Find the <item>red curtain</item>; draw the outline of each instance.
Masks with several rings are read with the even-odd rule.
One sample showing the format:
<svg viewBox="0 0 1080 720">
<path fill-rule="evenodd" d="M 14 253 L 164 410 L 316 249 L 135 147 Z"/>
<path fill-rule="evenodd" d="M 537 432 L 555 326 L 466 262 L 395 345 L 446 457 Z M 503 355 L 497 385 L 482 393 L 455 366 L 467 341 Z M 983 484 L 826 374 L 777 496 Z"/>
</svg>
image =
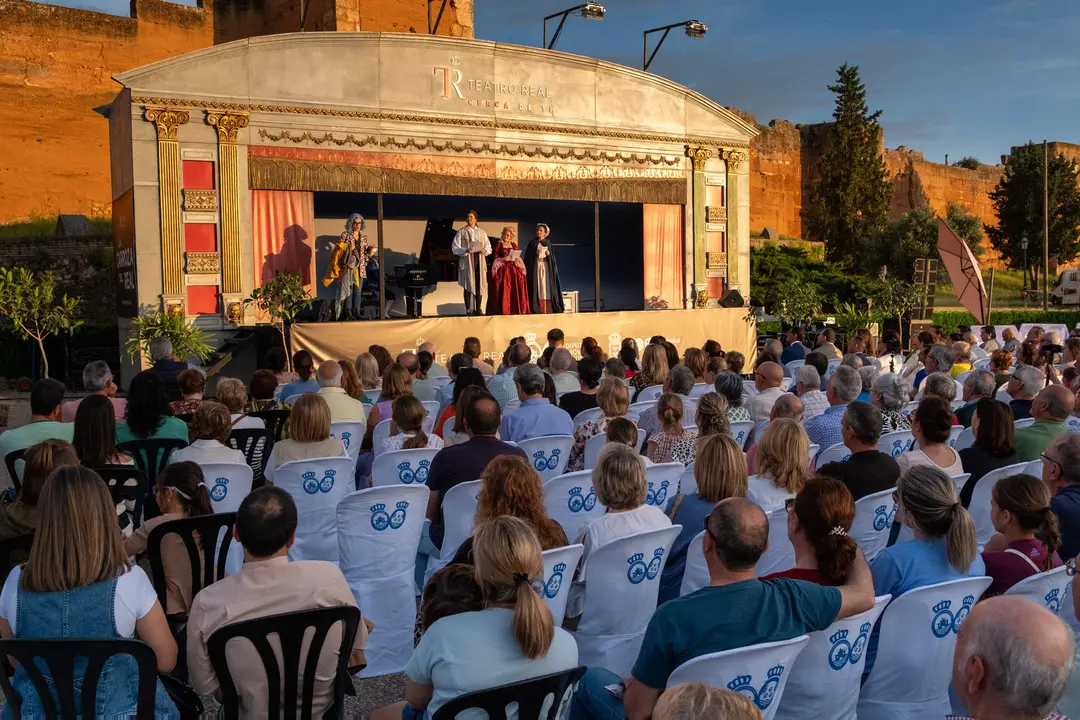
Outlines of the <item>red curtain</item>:
<svg viewBox="0 0 1080 720">
<path fill-rule="evenodd" d="M 315 241 L 313 194 L 309 192 L 291 191 L 252 190 L 252 231 L 254 258 L 254 285 L 259 287 L 269 280 L 279 271 L 288 270 L 300 272 L 306 287 L 314 295 Z"/>
<path fill-rule="evenodd" d="M 683 309 L 684 257 L 683 206 L 644 204 L 643 208 L 644 230 L 644 294 L 647 307 L 657 307 L 658 303 L 665 303 L 668 309 Z"/>
</svg>

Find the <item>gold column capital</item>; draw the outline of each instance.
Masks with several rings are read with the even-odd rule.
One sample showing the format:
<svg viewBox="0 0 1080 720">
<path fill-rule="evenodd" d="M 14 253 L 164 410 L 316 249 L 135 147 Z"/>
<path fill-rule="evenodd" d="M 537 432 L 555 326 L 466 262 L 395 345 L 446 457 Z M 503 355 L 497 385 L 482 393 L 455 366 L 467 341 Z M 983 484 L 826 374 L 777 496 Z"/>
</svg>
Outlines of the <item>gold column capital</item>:
<svg viewBox="0 0 1080 720">
<path fill-rule="evenodd" d="M 235 144 L 237 140 L 237 134 L 240 129 L 248 126 L 249 120 L 249 112 L 232 112 L 220 110 L 208 110 L 206 114 L 206 122 L 217 129 L 219 144 Z"/>
<path fill-rule="evenodd" d="M 176 141 L 179 126 L 187 123 L 190 119 L 190 112 L 184 109 L 149 106 L 144 106 L 144 116 L 146 120 L 155 124 L 159 141 Z"/>
<path fill-rule="evenodd" d="M 746 159 L 747 154 L 744 150 L 734 149 L 730 149 L 728 150 L 721 150 L 721 156 L 727 163 L 729 172 L 737 172 L 742 161 Z"/>
<path fill-rule="evenodd" d="M 713 152 L 710 148 L 686 146 L 686 156 L 692 160 L 693 170 L 697 172 L 704 171 L 707 161 L 713 156 Z"/>
</svg>

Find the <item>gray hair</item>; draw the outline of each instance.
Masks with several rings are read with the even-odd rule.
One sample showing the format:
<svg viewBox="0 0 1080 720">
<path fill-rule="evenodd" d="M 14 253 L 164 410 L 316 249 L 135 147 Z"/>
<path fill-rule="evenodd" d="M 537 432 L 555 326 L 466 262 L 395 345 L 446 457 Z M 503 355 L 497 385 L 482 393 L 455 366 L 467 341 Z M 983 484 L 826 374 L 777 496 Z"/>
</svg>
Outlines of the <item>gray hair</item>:
<svg viewBox="0 0 1080 720">
<path fill-rule="evenodd" d="M 325 387 L 340 387 L 342 378 L 342 369 L 337 361 L 331 360 L 327 360 L 320 364 L 317 371 L 317 381 L 320 388 Z"/>
<path fill-rule="evenodd" d="M 550 359 L 550 369 L 554 372 L 564 372 L 570 369 L 572 361 L 572 357 L 570 352 L 564 348 L 555 348 Z"/>
<path fill-rule="evenodd" d="M 672 392 L 681 395 L 686 395 L 691 391 L 695 383 L 694 372 L 684 365 L 680 364 L 671 369 L 669 376 L 670 387 Z"/>
<path fill-rule="evenodd" d="M 901 410 L 908 403 L 908 390 L 907 385 L 903 378 L 897 373 L 886 373 L 876 378 L 873 389 L 881 395 L 883 409 L 897 411 Z"/>
<path fill-rule="evenodd" d="M 979 344 L 974 332 L 968 332 L 963 335 L 963 340 L 970 345 L 974 346 Z"/>
<path fill-rule="evenodd" d="M 803 365 L 797 369 L 795 377 L 797 383 L 802 383 L 807 390 L 820 390 L 821 384 L 821 377 L 816 368 L 811 365 Z"/>
<path fill-rule="evenodd" d="M 103 360 L 89 362 L 84 368 L 82 374 L 82 379 L 84 387 L 88 392 L 99 392 L 105 389 L 109 382 L 113 378 L 113 374 L 107 362 Z"/>
<path fill-rule="evenodd" d="M 1019 366 L 1014 372 L 1012 376 L 1019 381 L 1024 392 L 1032 396 L 1036 395 L 1044 387 L 1044 375 L 1038 368 L 1028 365 Z"/>
<path fill-rule="evenodd" d="M 527 363 L 517 367 L 514 376 L 514 381 L 526 395 L 535 395 L 544 393 L 546 381 L 544 372 L 536 365 L 532 363 Z"/>
<path fill-rule="evenodd" d="M 149 344 L 149 350 L 152 362 L 156 362 L 160 360 L 168 359 L 173 353 L 173 349 L 171 341 L 168 337 L 162 336 L 151 338 Z"/>
<path fill-rule="evenodd" d="M 766 354 L 775 357 L 778 362 L 782 354 L 783 348 L 782 342 L 778 339 L 770 338 L 763 343 L 763 350 Z"/>
<path fill-rule="evenodd" d="M 851 353 L 843 356 L 840 364 L 851 368 L 857 371 L 863 367 L 862 359 L 858 355 Z"/>
<path fill-rule="evenodd" d="M 946 372 L 935 372 L 925 378 L 923 386 L 923 396 L 933 395 L 941 398 L 951 403 L 956 399 L 957 390 L 956 383 L 952 377 Z"/>
<path fill-rule="evenodd" d="M 971 389 L 974 394 L 983 397 L 993 397 L 996 389 L 996 382 L 993 373 L 985 370 L 977 370 L 966 376 L 963 382 L 964 386 Z"/>
<path fill-rule="evenodd" d="M 928 356 L 936 361 L 939 371 L 949 372 L 954 364 L 954 358 L 952 348 L 948 346 L 940 344 L 932 345 L 927 352 Z"/>
<path fill-rule="evenodd" d="M 743 387 L 742 380 L 739 375 L 731 371 L 726 371 L 717 375 L 714 385 L 715 391 L 728 400 L 729 407 L 740 407 L 743 403 Z"/>
<path fill-rule="evenodd" d="M 1080 483 L 1080 433 L 1066 432 L 1051 442 L 1046 451 L 1053 450 L 1059 463 L 1064 480 L 1070 484 Z"/>
<path fill-rule="evenodd" d="M 1061 337 L 1059 332 L 1055 331 L 1050 331 L 1045 334 L 1044 340 L 1044 344 L 1061 345 Z"/>
<path fill-rule="evenodd" d="M 862 380 L 858 372 L 854 369 L 844 365 L 837 366 L 830 378 L 830 382 L 836 395 L 847 404 L 856 399 L 862 390 Z"/>
<path fill-rule="evenodd" d="M 873 365 L 862 367 L 857 370 L 862 381 L 862 392 L 870 392 L 874 385 L 879 373 L 879 369 L 876 365 Z"/>
</svg>

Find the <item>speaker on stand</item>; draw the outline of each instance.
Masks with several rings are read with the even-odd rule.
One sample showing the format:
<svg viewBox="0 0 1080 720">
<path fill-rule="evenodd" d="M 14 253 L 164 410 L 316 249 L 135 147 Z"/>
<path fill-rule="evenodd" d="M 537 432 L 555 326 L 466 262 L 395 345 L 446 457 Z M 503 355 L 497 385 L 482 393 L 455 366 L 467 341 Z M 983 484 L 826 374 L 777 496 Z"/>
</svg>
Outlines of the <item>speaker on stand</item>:
<svg viewBox="0 0 1080 720">
<path fill-rule="evenodd" d="M 718 302 L 719 307 L 726 308 L 731 308 L 742 307 L 744 304 L 744 300 L 740 292 L 735 289 L 730 289 L 724 293 Z"/>
</svg>

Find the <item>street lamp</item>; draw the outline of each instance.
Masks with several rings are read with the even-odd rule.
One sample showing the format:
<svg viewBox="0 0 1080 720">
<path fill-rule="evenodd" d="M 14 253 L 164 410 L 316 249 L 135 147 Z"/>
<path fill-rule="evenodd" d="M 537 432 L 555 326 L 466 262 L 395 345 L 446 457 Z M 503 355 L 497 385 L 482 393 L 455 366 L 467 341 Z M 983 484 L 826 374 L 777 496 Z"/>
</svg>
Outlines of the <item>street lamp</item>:
<svg viewBox="0 0 1080 720">
<path fill-rule="evenodd" d="M 553 49 L 561 33 L 564 24 L 568 16 L 576 12 L 583 18 L 593 20 L 602 20 L 606 12 L 606 8 L 600 3 L 590 0 L 590 1 L 563 11 L 557 12 L 544 18 L 544 47 L 547 49 Z M 562 16 L 549 45 L 547 39 L 547 24 L 549 20 Z"/>
<path fill-rule="evenodd" d="M 1024 282 L 1023 286 L 1024 290 L 1025 306 L 1028 298 L 1027 285 L 1027 250 L 1029 242 L 1027 235 L 1023 234 L 1020 243 L 1023 254 L 1023 274 Z"/>
<path fill-rule="evenodd" d="M 702 39 L 708 30 L 706 25 L 697 20 L 689 20 L 644 31 L 643 36 L 643 69 L 647 71 L 661 46 L 666 39 L 671 29 L 679 27 L 683 27 L 687 36 L 692 39 Z M 648 49 L 648 34 L 663 31 L 662 36 L 650 56 Z"/>
</svg>

